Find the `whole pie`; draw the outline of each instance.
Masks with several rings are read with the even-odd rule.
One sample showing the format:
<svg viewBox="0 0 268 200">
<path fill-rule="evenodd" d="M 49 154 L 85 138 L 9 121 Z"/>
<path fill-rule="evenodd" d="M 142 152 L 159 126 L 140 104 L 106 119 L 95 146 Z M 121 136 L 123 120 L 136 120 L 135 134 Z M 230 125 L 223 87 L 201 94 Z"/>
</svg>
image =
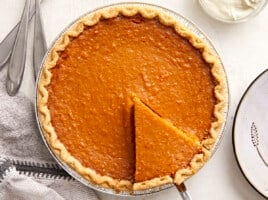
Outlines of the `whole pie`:
<svg viewBox="0 0 268 200">
<path fill-rule="evenodd" d="M 208 159 L 224 121 L 224 111 L 226 104 L 226 88 L 225 75 L 220 63 L 219 59 L 206 43 L 172 17 L 154 6 L 119 5 L 98 10 L 81 18 L 62 34 L 51 49 L 46 58 L 38 84 L 37 101 L 39 117 L 43 132 L 50 147 L 59 158 L 91 183 L 121 191 L 126 190 L 141 190 L 151 188 L 173 182 L 179 184 L 195 173 Z"/>
</svg>

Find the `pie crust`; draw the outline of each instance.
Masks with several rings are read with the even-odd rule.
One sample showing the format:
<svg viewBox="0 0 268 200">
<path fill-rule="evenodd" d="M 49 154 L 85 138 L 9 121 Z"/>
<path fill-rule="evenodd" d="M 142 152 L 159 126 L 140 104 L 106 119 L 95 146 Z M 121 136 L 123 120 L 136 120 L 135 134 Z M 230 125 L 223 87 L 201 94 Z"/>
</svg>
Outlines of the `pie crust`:
<svg viewBox="0 0 268 200">
<path fill-rule="evenodd" d="M 225 75 L 219 60 L 217 56 L 206 43 L 185 27 L 176 19 L 157 8 L 147 5 L 138 6 L 134 5 L 120 5 L 116 6 L 100 9 L 81 18 L 66 31 L 61 35 L 49 52 L 44 63 L 41 75 L 39 79 L 37 91 L 37 99 L 38 115 L 44 136 L 53 152 L 63 161 L 69 166 L 90 182 L 107 188 L 111 188 L 118 191 L 131 190 L 142 190 L 170 183 L 180 184 L 196 172 L 209 159 L 215 143 L 223 125 L 225 118 L 225 111 L 227 95 L 227 87 Z M 70 42 L 70 37 L 75 38 L 84 30 L 85 26 L 92 26 L 98 23 L 100 19 L 106 19 L 113 18 L 119 15 L 132 16 L 139 14 L 148 19 L 157 18 L 161 24 L 174 27 L 174 30 L 181 36 L 187 39 L 196 49 L 200 50 L 204 59 L 211 67 L 211 73 L 217 84 L 214 90 L 215 97 L 217 101 L 214 110 L 215 121 L 211 125 L 209 132 L 209 138 L 201 141 L 202 148 L 202 152 L 194 156 L 187 168 L 177 171 L 174 177 L 169 176 L 159 177 L 146 181 L 137 183 L 133 183 L 127 180 L 118 180 L 108 176 L 104 176 L 97 173 L 92 169 L 84 167 L 80 162 L 69 153 L 65 147 L 59 140 L 51 122 L 50 112 L 47 105 L 49 93 L 46 88 L 50 83 L 52 76 L 51 69 L 56 66 L 59 56 L 58 52 L 62 52 Z"/>
</svg>

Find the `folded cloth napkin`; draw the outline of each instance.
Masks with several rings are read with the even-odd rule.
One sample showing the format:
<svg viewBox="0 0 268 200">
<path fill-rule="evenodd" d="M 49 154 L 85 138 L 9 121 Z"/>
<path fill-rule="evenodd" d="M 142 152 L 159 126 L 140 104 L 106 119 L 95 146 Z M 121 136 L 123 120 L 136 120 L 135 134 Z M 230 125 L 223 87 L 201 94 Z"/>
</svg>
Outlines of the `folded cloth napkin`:
<svg viewBox="0 0 268 200">
<path fill-rule="evenodd" d="M 34 105 L 28 98 L 19 93 L 16 97 L 11 97 L 6 93 L 5 82 L 5 77 L 0 77 L 0 199 L 3 200 L 57 200 L 69 199 L 90 200 L 97 200 L 98 198 L 93 190 L 83 185 L 69 176 L 66 172 L 57 165 L 44 144 L 38 131 L 34 114 Z"/>
</svg>

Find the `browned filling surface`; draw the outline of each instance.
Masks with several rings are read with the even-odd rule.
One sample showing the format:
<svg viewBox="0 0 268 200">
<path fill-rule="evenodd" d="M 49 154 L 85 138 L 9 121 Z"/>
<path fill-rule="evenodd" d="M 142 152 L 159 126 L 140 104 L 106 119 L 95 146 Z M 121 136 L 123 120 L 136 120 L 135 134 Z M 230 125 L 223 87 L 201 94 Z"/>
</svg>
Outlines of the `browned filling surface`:
<svg viewBox="0 0 268 200">
<path fill-rule="evenodd" d="M 53 75 L 48 89 L 49 93 L 48 105 L 51 116 L 52 124 L 60 140 L 71 154 L 86 167 L 90 167 L 102 175 L 106 175 L 119 179 L 133 180 L 135 168 L 135 160 L 133 128 L 131 121 L 131 108 L 133 104 L 130 96 L 134 93 L 161 116 L 172 123 L 177 128 L 196 135 L 201 140 L 208 137 L 210 125 L 213 120 L 213 112 L 215 103 L 214 90 L 215 85 L 208 65 L 204 60 L 200 52 L 191 45 L 188 41 L 177 34 L 171 27 L 167 27 L 161 24 L 156 20 L 145 19 L 139 16 L 129 17 L 118 17 L 107 20 L 103 20 L 91 27 L 87 27 L 78 37 L 74 38 L 61 54 L 56 66 L 51 71 Z"/>
</svg>

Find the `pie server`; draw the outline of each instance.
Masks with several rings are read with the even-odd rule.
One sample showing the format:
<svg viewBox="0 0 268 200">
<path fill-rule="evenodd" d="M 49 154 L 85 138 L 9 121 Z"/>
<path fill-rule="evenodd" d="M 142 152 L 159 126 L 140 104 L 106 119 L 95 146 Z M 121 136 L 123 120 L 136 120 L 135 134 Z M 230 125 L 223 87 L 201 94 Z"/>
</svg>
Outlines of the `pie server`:
<svg viewBox="0 0 268 200">
<path fill-rule="evenodd" d="M 192 199 L 189 193 L 188 192 L 186 187 L 184 183 L 179 184 L 181 185 L 176 185 L 175 183 L 175 185 L 181 196 L 183 200 L 192 200 Z"/>
</svg>

